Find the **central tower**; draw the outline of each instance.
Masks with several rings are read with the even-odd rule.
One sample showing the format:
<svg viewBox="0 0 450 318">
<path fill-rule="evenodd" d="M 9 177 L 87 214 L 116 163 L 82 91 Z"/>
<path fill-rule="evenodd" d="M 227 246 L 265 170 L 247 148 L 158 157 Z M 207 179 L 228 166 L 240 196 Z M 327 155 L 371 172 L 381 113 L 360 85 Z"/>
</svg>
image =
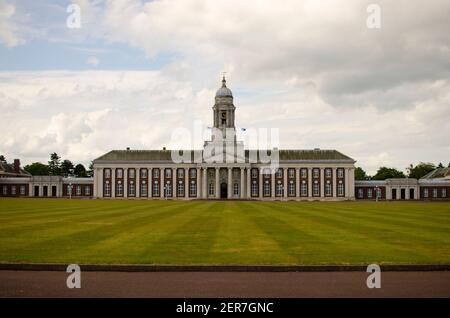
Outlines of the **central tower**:
<svg viewBox="0 0 450 318">
<path fill-rule="evenodd" d="M 227 136 L 227 134 L 233 134 L 233 139 L 235 142 L 236 140 L 235 116 L 235 107 L 233 103 L 233 96 L 231 91 L 226 85 L 226 80 L 224 75 L 222 81 L 222 85 L 217 91 L 215 97 L 215 103 L 213 107 L 213 112 L 214 130 L 219 130 L 222 134 L 223 138 L 229 140 L 232 136 Z"/>
</svg>

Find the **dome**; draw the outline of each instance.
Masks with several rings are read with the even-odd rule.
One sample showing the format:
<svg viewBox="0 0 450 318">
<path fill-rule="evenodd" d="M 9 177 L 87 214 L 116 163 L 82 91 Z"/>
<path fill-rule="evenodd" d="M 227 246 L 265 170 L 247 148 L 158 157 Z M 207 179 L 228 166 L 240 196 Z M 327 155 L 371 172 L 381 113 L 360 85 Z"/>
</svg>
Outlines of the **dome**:
<svg viewBox="0 0 450 318">
<path fill-rule="evenodd" d="M 224 76 L 222 82 L 222 87 L 218 89 L 216 93 L 216 97 L 231 97 L 233 96 L 231 91 L 230 89 L 226 87 L 226 81 Z"/>
</svg>

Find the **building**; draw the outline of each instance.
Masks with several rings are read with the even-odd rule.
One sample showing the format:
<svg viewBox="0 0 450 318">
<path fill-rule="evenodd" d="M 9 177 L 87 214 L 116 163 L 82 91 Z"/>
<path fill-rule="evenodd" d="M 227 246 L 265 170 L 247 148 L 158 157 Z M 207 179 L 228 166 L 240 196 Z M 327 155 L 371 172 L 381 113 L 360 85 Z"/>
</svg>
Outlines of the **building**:
<svg viewBox="0 0 450 318">
<path fill-rule="evenodd" d="M 174 152 L 169 150 L 113 150 L 94 160 L 94 196 L 100 198 L 147 198 L 208 199 L 247 199 L 270 200 L 288 199 L 295 200 L 354 200 L 354 160 L 335 150 L 282 150 L 274 149 L 261 151 L 244 149 L 244 143 L 236 139 L 235 110 L 232 91 L 226 86 L 226 81 L 223 77 L 222 85 L 216 92 L 213 109 L 213 124 L 211 140 L 205 142 L 203 150 L 184 150 L 178 153 L 185 159 L 181 162 L 173 162 Z M 262 157 L 263 153 L 277 158 L 277 167 L 273 170 Z"/>
<path fill-rule="evenodd" d="M 334 201 L 362 199 L 369 200 L 450 200 L 450 177 L 448 168 L 437 170 L 420 179 L 391 179 L 380 181 L 354 181 L 355 160 L 335 150 L 290 150 L 268 149 L 253 150 L 245 149 L 243 142 L 236 139 L 234 96 L 223 78 L 221 87 L 217 90 L 212 111 L 213 119 L 212 138 L 204 143 L 203 149 L 177 151 L 165 150 L 113 150 L 95 159 L 93 164 L 94 178 L 66 178 L 55 176 L 35 176 L 25 175 L 18 162 L 14 166 L 15 174 L 0 177 L 0 196 L 65 197 L 81 197 L 111 199 L 226 199 Z M 12 168 L 1 168 L 11 173 Z"/>
</svg>

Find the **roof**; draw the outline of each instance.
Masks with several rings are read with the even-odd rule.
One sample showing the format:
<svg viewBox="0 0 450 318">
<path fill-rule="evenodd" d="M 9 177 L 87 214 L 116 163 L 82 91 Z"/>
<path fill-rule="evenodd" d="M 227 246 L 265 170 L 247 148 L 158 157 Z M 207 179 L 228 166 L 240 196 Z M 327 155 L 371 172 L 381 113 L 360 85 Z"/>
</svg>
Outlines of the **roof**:
<svg viewBox="0 0 450 318">
<path fill-rule="evenodd" d="M 445 167 L 443 168 L 437 168 L 434 170 L 430 172 L 421 178 L 422 179 L 430 179 L 443 178 L 450 179 L 450 169 L 449 167 Z"/>
<path fill-rule="evenodd" d="M 32 175 L 20 167 L 19 168 L 19 173 L 16 172 L 14 166 L 14 164 L 9 164 L 4 162 L 0 162 L 0 176 L 5 177 L 28 177 Z"/>
<path fill-rule="evenodd" d="M 172 161 L 171 150 L 113 150 L 93 160 L 96 163 L 113 161 L 158 161 L 165 162 Z M 347 156 L 336 150 L 327 150 L 316 149 L 312 150 L 279 150 L 279 161 L 344 161 L 353 163 L 355 160 Z M 245 150 L 245 156 L 248 160 L 249 156 L 253 159 L 257 158 L 259 163 L 259 150 Z M 191 159 L 194 163 L 194 153 L 202 154 L 203 150 L 181 150 L 180 155 L 186 151 L 191 152 Z M 268 155 L 270 156 L 272 152 L 268 151 Z"/>
</svg>

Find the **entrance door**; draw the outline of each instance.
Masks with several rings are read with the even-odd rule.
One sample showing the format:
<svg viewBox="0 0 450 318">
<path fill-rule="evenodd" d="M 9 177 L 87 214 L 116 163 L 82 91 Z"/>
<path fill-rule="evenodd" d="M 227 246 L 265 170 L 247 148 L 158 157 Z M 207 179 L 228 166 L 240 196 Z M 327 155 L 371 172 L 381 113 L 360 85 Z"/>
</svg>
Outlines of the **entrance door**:
<svg viewBox="0 0 450 318">
<path fill-rule="evenodd" d="M 37 197 L 39 196 L 39 186 L 34 186 L 34 196 Z"/>
<path fill-rule="evenodd" d="M 48 196 L 48 186 L 43 186 L 43 196 L 46 197 Z"/>
<path fill-rule="evenodd" d="M 222 183 L 220 189 L 220 197 L 223 198 L 227 198 L 227 185 L 226 183 Z"/>
<path fill-rule="evenodd" d="M 404 200 L 406 199 L 406 189 L 401 189 L 401 199 Z"/>
<path fill-rule="evenodd" d="M 409 194 L 410 192 L 409 198 L 410 196 L 410 200 L 414 200 L 415 199 L 414 194 L 415 196 L 414 189 L 410 189 Z"/>
<path fill-rule="evenodd" d="M 52 197 L 56 197 L 57 195 L 57 187 L 56 186 L 52 186 Z"/>
<path fill-rule="evenodd" d="M 397 189 L 392 189 L 391 193 L 392 195 L 392 200 L 396 200 L 397 198 Z"/>
</svg>

